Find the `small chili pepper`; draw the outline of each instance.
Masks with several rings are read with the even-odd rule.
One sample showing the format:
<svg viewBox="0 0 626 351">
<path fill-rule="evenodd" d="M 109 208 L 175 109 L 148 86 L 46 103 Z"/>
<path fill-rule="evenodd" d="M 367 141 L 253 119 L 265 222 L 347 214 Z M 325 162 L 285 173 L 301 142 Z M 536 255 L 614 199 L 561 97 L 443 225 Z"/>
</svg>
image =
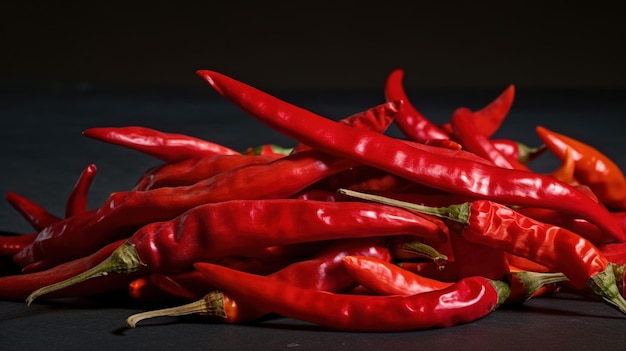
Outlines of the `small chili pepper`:
<svg viewBox="0 0 626 351">
<path fill-rule="evenodd" d="M 575 214 L 596 224 L 621 241 L 625 239 L 625 233 L 615 222 L 606 209 L 593 201 L 576 189 L 549 176 L 525 171 L 505 169 L 450 156 L 437 151 L 456 152 L 452 150 L 420 144 L 410 145 L 391 137 L 363 130 L 355 130 L 301 108 L 288 103 L 248 85 L 213 71 L 201 70 L 196 72 L 219 93 L 238 107 L 276 130 L 318 150 L 382 170 L 434 188 L 477 198 L 482 198 L 511 205 L 545 207 Z"/>
<path fill-rule="evenodd" d="M 340 189 L 341 193 L 361 199 L 399 206 L 416 211 L 440 216 L 464 225 L 462 236 L 471 242 L 508 252 L 531 260 L 547 267 L 554 272 L 561 272 L 568 278 L 571 285 L 579 289 L 588 287 L 608 303 L 626 314 L 626 302 L 618 291 L 612 265 L 597 247 L 587 240 L 575 233 L 563 228 L 543 223 L 522 215 L 508 207 L 488 200 L 479 200 L 455 206 L 436 208 L 402 202 L 387 198 Z"/>
<path fill-rule="evenodd" d="M 499 128 L 511 109 L 514 100 L 515 92 L 515 86 L 511 84 L 495 99 L 486 106 L 474 112 L 474 116 L 479 133 L 489 139 Z M 439 127 L 450 134 L 453 134 L 453 129 L 451 123 L 447 122 Z"/>
<path fill-rule="evenodd" d="M 33 273 L 12 275 L 0 277 L 0 300 L 23 301 L 35 290 L 51 284 L 55 284 L 78 274 L 93 267 L 98 264 L 107 257 L 118 247 L 124 242 L 120 241 L 109 244 L 94 254 L 64 263 L 49 269 Z M 69 287 L 52 292 L 48 297 L 53 298 L 86 296 L 118 290 L 127 289 L 129 283 L 140 276 L 136 274 L 110 274 L 99 279 L 95 279 L 77 284 Z"/>
<path fill-rule="evenodd" d="M 10 205 L 20 213 L 33 228 L 37 231 L 41 230 L 52 224 L 60 221 L 60 218 L 52 214 L 42 206 L 27 198 L 26 197 L 14 192 L 7 192 L 6 198 Z"/>
<path fill-rule="evenodd" d="M 263 306 L 268 310 L 286 317 L 313 323 L 336 330 L 382 332 L 389 332 L 413 330 L 450 326 L 473 321 L 485 316 L 498 307 L 509 293 L 508 285 L 479 277 L 473 277 L 464 279 L 447 288 L 410 296 L 373 296 L 330 293 L 312 289 L 305 289 L 264 277 L 231 270 L 220 266 L 207 263 L 198 263 L 193 266 L 205 275 L 207 279 L 219 289 L 251 304 Z"/>
<path fill-rule="evenodd" d="M 561 160 L 561 165 L 556 169 L 550 173 L 551 176 L 565 183 L 575 185 L 580 183 L 575 179 L 575 161 L 571 149 L 567 148 L 564 153 L 563 157 Z"/>
<path fill-rule="evenodd" d="M 37 236 L 37 233 L 30 233 L 28 234 L 2 235 L 0 235 L 0 257 L 11 257 L 18 252 L 33 242 Z"/>
<path fill-rule="evenodd" d="M 494 147 L 504 155 L 522 164 L 528 164 L 544 153 L 547 148 L 544 144 L 536 147 L 531 147 L 524 143 L 508 139 L 498 138 L 500 139 L 490 139 Z"/>
<path fill-rule="evenodd" d="M 351 238 L 359 238 L 405 234 L 437 240 L 446 239 L 439 225 L 423 216 L 396 207 L 378 204 L 365 204 L 358 202 L 318 202 L 306 200 L 277 199 L 273 200 L 245 200 L 218 202 L 195 207 L 172 220 L 147 224 L 135 233 L 108 258 L 99 265 L 66 281 L 34 291 L 28 299 L 29 302 L 41 295 L 104 274 L 116 272 L 180 272 L 190 269 L 194 262 L 210 262 L 221 258 L 264 247 L 318 241 Z"/>
<path fill-rule="evenodd" d="M 472 111 L 467 108 L 457 108 L 454 112 L 451 118 L 451 124 L 454 136 L 461 144 L 465 149 L 493 162 L 496 166 L 509 169 L 516 169 L 526 171 L 530 170 L 516 159 L 510 158 L 503 154 L 496 148 L 488 137 L 480 133 L 478 126 L 473 115 Z"/>
<path fill-rule="evenodd" d="M 559 158 L 564 159 L 566 150 L 570 149 L 575 162 L 575 178 L 584 185 L 588 185 L 591 189 L 598 197 L 600 201 L 614 211 L 626 209 L 626 178 L 620 168 L 608 157 L 595 148 L 571 137 L 557 133 L 541 126 L 536 126 L 536 132 L 551 151 Z"/>
<path fill-rule="evenodd" d="M 238 154 L 240 153 L 227 147 L 183 134 L 167 133 L 144 127 L 134 126 L 129 126 L 125 127 L 107 127 L 91 128 L 83 131 L 83 135 L 98 140 L 132 149 L 146 154 L 166 162 L 176 162 L 191 158 L 210 156 L 220 154 Z"/>
<path fill-rule="evenodd" d="M 65 211 L 65 217 L 72 217 L 78 213 L 82 213 L 88 211 L 88 192 L 97 171 L 96 165 L 90 164 L 84 169 L 69 195 Z"/>
<path fill-rule="evenodd" d="M 223 172 L 247 165 L 268 163 L 278 158 L 278 156 L 225 154 L 194 158 L 173 163 L 169 163 L 150 169 L 144 173 L 133 188 L 132 191 L 144 191 L 158 188 L 167 187 L 187 186 L 209 178 Z"/>
<path fill-rule="evenodd" d="M 435 139 L 449 139 L 449 134 L 442 130 L 416 109 L 411 103 L 407 96 L 402 83 L 404 72 L 400 69 L 396 69 L 388 76 L 385 87 L 385 94 L 387 101 L 403 101 L 404 106 L 401 112 L 396 118 L 396 123 L 401 131 L 413 141 L 422 142 Z"/>
</svg>

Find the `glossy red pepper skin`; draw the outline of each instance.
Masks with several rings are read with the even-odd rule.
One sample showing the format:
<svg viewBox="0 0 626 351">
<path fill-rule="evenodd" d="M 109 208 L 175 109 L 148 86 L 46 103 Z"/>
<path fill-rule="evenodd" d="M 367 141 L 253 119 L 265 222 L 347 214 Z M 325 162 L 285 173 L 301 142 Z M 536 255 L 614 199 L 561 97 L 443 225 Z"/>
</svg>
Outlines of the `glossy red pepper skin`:
<svg viewBox="0 0 626 351">
<path fill-rule="evenodd" d="M 166 162 L 176 162 L 192 158 L 210 156 L 220 154 L 238 154 L 240 153 L 222 145 L 200 139 L 186 135 L 173 133 L 166 133 L 145 127 L 133 126 L 125 127 L 107 127 L 91 128 L 83 131 L 83 135 L 98 140 L 132 149 L 146 154 Z"/>
<path fill-rule="evenodd" d="M 410 145 L 391 137 L 362 130 L 355 130 L 274 97 L 255 88 L 214 71 L 203 70 L 196 72 L 219 93 L 240 108 L 272 128 L 318 150 L 387 171 L 391 173 L 434 188 L 477 198 L 482 198 L 506 204 L 550 208 L 578 215 L 598 225 L 620 241 L 624 240 L 624 231 L 616 223 L 607 210 L 576 189 L 551 177 L 524 171 L 505 169 L 442 154 L 435 150 L 455 151 L 420 144 Z"/>
<path fill-rule="evenodd" d="M 32 292 L 47 285 L 54 284 L 76 275 L 98 264 L 112 253 L 123 241 L 109 244 L 94 254 L 71 261 L 62 264 L 49 269 L 34 273 L 24 274 L 19 274 L 0 277 L 0 300 L 17 301 L 23 302 Z M 138 277 L 138 274 L 130 274 L 112 274 L 88 280 L 72 286 L 59 290 L 50 293 L 46 298 L 54 298 L 86 296 L 123 289 L 127 289 L 128 284 Z"/>
<path fill-rule="evenodd" d="M 66 218 L 74 216 L 74 215 L 88 211 L 88 192 L 97 172 L 97 168 L 95 164 L 89 164 L 83 171 L 73 188 L 69 196 L 66 204 L 65 215 Z"/>
<path fill-rule="evenodd" d="M 433 279 L 417 275 L 396 265 L 388 261 L 372 257 L 351 255 L 343 257 L 342 261 L 349 274 L 357 282 L 378 295 L 411 295 L 446 288 L 454 283 L 449 282 L 443 282 Z"/>
<path fill-rule="evenodd" d="M 207 203 L 240 199 L 288 198 L 320 180 L 359 164 L 314 150 L 309 150 L 292 154 L 266 164 L 252 164 L 220 173 L 215 176 L 188 186 L 159 188 L 148 191 L 131 191 L 112 194 L 98 211 L 83 214 L 73 221 L 49 227 L 38 235 L 37 239 L 14 256 L 14 261 L 22 267 L 44 259 L 48 262 L 44 267 L 87 255 L 107 243 L 131 235 L 133 231 L 148 223 L 172 219 L 189 209 Z M 397 104 L 387 103 L 373 107 L 359 114 L 362 118 L 373 118 L 379 121 L 373 125 L 383 125 L 386 120 L 388 126 L 393 120 L 397 112 Z M 86 231 L 90 235 L 83 235 Z"/>
<path fill-rule="evenodd" d="M 551 151 L 559 158 L 564 159 L 566 150 L 569 148 L 575 163 L 575 176 L 578 181 L 590 187 L 591 189 L 606 206 L 615 211 L 626 210 L 626 178 L 620 168 L 608 157 L 595 148 L 571 137 L 550 130 L 541 126 L 536 126 L 536 132 Z"/>
<path fill-rule="evenodd" d="M 218 174 L 236 168 L 252 164 L 259 164 L 268 163 L 280 157 L 273 155 L 269 156 L 265 155 L 238 155 L 226 154 L 195 158 L 172 163 L 168 163 L 151 169 L 145 172 L 137 182 L 132 190 L 143 191 L 165 187 L 187 186 L 205 180 Z"/>
<path fill-rule="evenodd" d="M 451 125 L 455 137 L 465 149 L 493 162 L 496 166 L 509 169 L 516 169 L 526 171 L 530 170 L 515 159 L 509 158 L 495 147 L 489 138 L 479 132 L 478 125 L 472 112 L 467 108 L 460 108 L 455 110 L 451 118 Z"/>
<path fill-rule="evenodd" d="M 406 210 L 375 204 L 367 204 L 356 202 L 320 202 L 304 200 L 277 199 L 260 201 L 252 200 L 232 201 L 208 204 L 197 207 L 171 221 L 147 224 L 127 240 L 134 247 L 140 260 L 146 265 L 143 269 L 162 272 L 181 272 L 189 269 L 194 262 L 209 261 L 263 247 L 326 240 L 407 234 L 439 241 L 444 237 L 438 224 Z"/>
<path fill-rule="evenodd" d="M 369 257 L 388 263 L 392 258 L 385 246 L 385 238 L 375 238 L 339 240 L 329 243 L 328 247 L 312 257 L 292 264 L 266 277 L 270 279 L 291 284 L 300 288 L 331 292 L 346 292 L 357 284 L 348 273 L 342 263 L 342 258 L 351 255 L 364 255 L 358 257 Z M 165 289 L 174 293 L 181 292 L 185 298 L 193 300 L 201 299 L 204 295 L 215 289 L 200 271 L 193 271 L 193 273 L 185 273 L 182 282 L 177 275 L 168 277 L 160 273 L 160 283 L 167 285 Z M 221 321 L 227 323 L 241 323 L 254 321 L 271 312 L 261 305 L 251 304 L 232 297 L 225 293 L 220 308 L 224 310 L 225 316 Z M 204 313 L 210 314 L 210 310 Z"/>
<path fill-rule="evenodd" d="M 31 233 L 27 234 L 5 235 L 0 236 L 0 257 L 12 257 L 13 255 L 32 243 L 35 239 L 37 237 L 37 233 Z"/>
<path fill-rule="evenodd" d="M 409 296 L 370 296 L 346 294 L 336 294 L 310 289 L 305 289 L 264 277 L 249 274 L 206 263 L 196 263 L 195 268 L 204 274 L 210 282 L 220 289 L 251 304 L 263 306 L 268 310 L 287 317 L 313 323 L 336 330 L 371 332 L 391 332 L 443 327 L 474 321 L 492 312 L 500 303 L 500 297 L 490 280 L 480 277 L 467 278 L 446 289 Z"/>
</svg>

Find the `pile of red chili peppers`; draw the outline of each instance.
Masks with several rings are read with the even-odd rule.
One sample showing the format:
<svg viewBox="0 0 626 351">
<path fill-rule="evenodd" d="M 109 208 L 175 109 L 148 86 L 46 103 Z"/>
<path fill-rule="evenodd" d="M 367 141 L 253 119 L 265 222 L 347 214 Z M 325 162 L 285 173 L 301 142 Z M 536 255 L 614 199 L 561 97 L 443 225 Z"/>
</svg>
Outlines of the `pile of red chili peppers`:
<svg viewBox="0 0 626 351">
<path fill-rule="evenodd" d="M 445 124 L 434 124 L 411 103 L 403 87 L 403 70 L 390 73 L 384 87 L 385 101 L 337 121 L 313 113 L 218 72 L 203 70 L 197 72 L 215 91 L 255 119 L 295 140 L 290 149 L 268 144 L 241 151 L 198 138 L 135 126 L 121 128 L 97 127 L 83 131 L 87 137 L 139 151 L 164 162 L 142 173 L 133 188 L 113 193 L 99 208 L 88 209 L 87 195 L 97 167 L 90 164 L 80 176 L 67 200 L 65 215 L 57 216 L 21 194 L 7 193 L 6 199 L 33 227 L 32 233 L 0 237 L 0 253 L 20 270 L 0 276 L 0 299 L 32 303 L 37 300 L 92 295 L 125 289 L 132 299 L 170 303 L 174 307 L 130 315 L 126 322 L 130 328 L 146 318 L 199 314 L 216 323 L 249 323 L 273 316 L 293 318 L 338 330 L 380 332 L 445 327 L 476 321 L 504 304 L 521 304 L 533 298 L 565 291 L 604 301 L 609 306 L 626 314 L 624 279 L 626 259 L 626 178 L 618 166 L 593 146 L 539 125 L 535 129 L 544 144 L 534 148 L 515 140 L 493 138 L 512 107 L 515 91 L 513 84 L 479 111 L 459 107 Z M 544 152 L 551 152 L 562 161 L 551 173 L 532 172 L 529 163 Z M 405 138 L 391 137 L 384 132 L 395 122 Z"/>
</svg>

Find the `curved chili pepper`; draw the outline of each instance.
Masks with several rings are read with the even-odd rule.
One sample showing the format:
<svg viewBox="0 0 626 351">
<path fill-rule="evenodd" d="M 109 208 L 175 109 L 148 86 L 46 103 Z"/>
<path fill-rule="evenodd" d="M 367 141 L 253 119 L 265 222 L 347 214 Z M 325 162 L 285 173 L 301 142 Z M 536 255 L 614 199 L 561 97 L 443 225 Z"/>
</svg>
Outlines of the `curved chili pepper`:
<svg viewBox="0 0 626 351">
<path fill-rule="evenodd" d="M 66 281 L 33 292 L 28 301 L 46 293 L 105 273 L 138 271 L 147 272 L 180 272 L 190 269 L 194 262 L 207 262 L 248 251 L 255 248 L 315 241 L 405 234 L 437 240 L 445 239 L 439 224 L 412 212 L 392 206 L 354 202 L 318 202 L 305 200 L 277 199 L 273 200 L 245 200 L 211 203 L 193 208 L 172 220 L 147 224 L 139 230 L 97 267 Z"/>
<path fill-rule="evenodd" d="M 506 206 L 487 200 L 479 200 L 455 206 L 435 208 L 397 201 L 382 197 L 340 189 L 341 193 L 361 199 L 383 203 L 447 218 L 463 225 L 462 236 L 471 242 L 511 253 L 531 260 L 547 267 L 554 272 L 562 272 L 569 280 L 572 286 L 579 289 L 589 287 L 599 296 L 612 306 L 626 314 L 626 301 L 619 293 L 611 264 L 597 247 L 579 235 L 566 229 L 534 220 L 519 213 Z"/>
<path fill-rule="evenodd" d="M 557 133 L 541 126 L 536 126 L 536 132 L 551 151 L 559 158 L 564 159 L 566 150 L 570 149 L 575 162 L 575 175 L 579 182 L 590 187 L 593 192 L 597 195 L 601 202 L 613 210 L 622 210 L 626 209 L 626 178 L 620 168 L 608 157 L 595 148 L 571 137 Z"/>
<path fill-rule="evenodd" d="M 168 163 L 151 169 L 144 173 L 133 188 L 134 191 L 144 191 L 159 188 L 166 187 L 187 186 L 209 178 L 223 172 L 246 165 L 268 163 L 280 157 L 273 155 L 241 155 L 225 154 L 194 158 L 172 163 Z"/>
<path fill-rule="evenodd" d="M 11 257 L 18 252 L 33 242 L 37 236 L 37 233 L 30 233 L 28 234 L 4 235 L 0 235 L 0 257 Z"/>
<path fill-rule="evenodd" d="M 62 219 L 50 213 L 47 209 L 31 200 L 15 192 L 7 192 L 6 198 L 10 205 L 19 212 L 34 229 L 38 231 L 43 229 L 61 220 Z"/>
<path fill-rule="evenodd" d="M 315 182 L 356 165 L 353 161 L 335 157 L 315 150 L 308 150 L 283 157 L 266 164 L 254 164 L 233 169 L 188 186 L 159 188 L 148 191 L 131 191 L 112 194 L 97 212 L 79 216 L 78 220 L 48 228 L 39 234 L 37 239 L 14 256 L 15 263 L 23 266 L 45 259 L 50 264 L 62 262 L 91 253 L 106 243 L 128 236 L 128 230 L 133 231 L 148 223 L 171 219 L 189 209 L 205 203 L 241 199 L 287 198 L 305 189 Z M 396 103 L 385 103 L 374 107 L 360 114 L 364 118 L 375 118 L 381 121 L 386 120 L 390 124 L 398 110 Z M 90 235 L 83 235 L 86 231 Z M 345 126 L 353 130 L 357 129 Z"/>
<path fill-rule="evenodd" d="M 401 131 L 413 141 L 424 142 L 434 139 L 449 139 L 449 134 L 442 130 L 417 110 L 408 99 L 402 83 L 404 72 L 400 69 L 395 69 L 388 77 L 385 86 L 385 94 L 387 101 L 403 101 L 403 108 L 396 118 L 396 123 Z"/>
<path fill-rule="evenodd" d="M 509 292 L 507 285 L 480 277 L 466 278 L 446 289 L 408 296 L 371 296 L 348 294 L 338 294 L 309 289 L 300 288 L 287 283 L 279 282 L 269 278 L 236 271 L 208 263 L 198 263 L 193 266 L 205 275 L 207 279 L 221 290 L 227 291 L 234 296 L 251 304 L 263 306 L 270 311 L 286 317 L 313 323 L 338 330 L 355 331 L 387 332 L 413 330 L 450 326 L 473 321 L 485 316 L 500 305 Z"/>
<path fill-rule="evenodd" d="M 238 154 L 240 153 L 227 147 L 183 134 L 167 133 L 144 127 L 134 126 L 129 126 L 125 127 L 105 127 L 91 128 L 83 131 L 83 135 L 98 140 L 132 149 L 151 156 L 166 162 L 176 162 L 191 158 L 210 156 L 220 154 Z"/>
<path fill-rule="evenodd" d="M 93 267 L 98 264 L 107 257 L 118 247 L 124 242 L 120 241 L 109 244 L 94 254 L 64 263 L 49 269 L 33 273 L 12 275 L 0 277 L 0 300 L 23 301 L 35 290 L 49 285 L 57 283 L 81 273 Z M 54 298 L 86 296 L 123 289 L 127 289 L 129 283 L 138 278 L 139 274 L 112 274 L 87 281 L 62 289 L 53 292 L 47 297 Z"/>
<path fill-rule="evenodd" d="M 473 115 L 472 111 L 466 108 L 459 108 L 453 112 L 451 119 L 451 124 L 454 135 L 465 149 L 493 162 L 496 166 L 509 169 L 516 169 L 526 171 L 530 170 L 515 159 L 509 158 L 500 152 L 485 135 L 481 134 L 477 127 L 477 124 Z"/>
<path fill-rule="evenodd" d="M 606 209 L 593 201 L 576 189 L 549 176 L 524 171 L 505 169 L 463 159 L 451 157 L 435 150 L 456 151 L 419 144 L 410 145 L 388 136 L 350 128 L 286 102 L 239 81 L 213 71 L 201 70 L 196 72 L 219 93 L 255 118 L 297 140 L 318 150 L 387 171 L 391 173 L 434 188 L 477 198 L 482 198 L 507 204 L 550 208 L 575 214 L 587 219 L 604 229 L 620 241 L 624 240 L 624 231 L 615 222 Z"/>
<path fill-rule="evenodd" d="M 571 149 L 567 148 L 564 153 L 563 157 L 561 160 L 561 165 L 556 169 L 550 173 L 551 176 L 565 183 L 575 185 L 580 183 L 575 179 L 575 161 Z"/>
<path fill-rule="evenodd" d="M 511 108 L 514 100 L 515 92 L 515 86 L 511 84 L 495 99 L 486 106 L 474 112 L 474 117 L 479 133 L 485 137 L 490 138 L 498 130 Z M 440 126 L 441 129 L 451 134 L 453 129 L 450 123 L 446 123 Z"/>
<path fill-rule="evenodd" d="M 83 171 L 73 188 L 68 198 L 65 211 L 65 217 L 71 217 L 79 213 L 87 212 L 88 208 L 88 192 L 97 171 L 97 168 L 95 164 L 89 164 Z"/>
</svg>

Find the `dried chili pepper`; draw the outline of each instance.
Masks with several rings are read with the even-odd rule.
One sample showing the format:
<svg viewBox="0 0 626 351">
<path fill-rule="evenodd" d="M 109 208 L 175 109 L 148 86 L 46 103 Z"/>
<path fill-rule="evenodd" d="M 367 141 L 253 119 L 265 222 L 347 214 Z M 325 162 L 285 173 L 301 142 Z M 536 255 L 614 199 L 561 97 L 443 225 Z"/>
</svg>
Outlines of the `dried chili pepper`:
<svg viewBox="0 0 626 351">
<path fill-rule="evenodd" d="M 97 171 L 97 167 L 93 164 L 89 164 L 83 171 L 74 186 L 68 198 L 65 211 L 65 217 L 71 217 L 79 213 L 87 212 L 88 208 L 88 192 Z"/>
<path fill-rule="evenodd" d="M 449 152 L 457 151 L 418 144 L 410 145 L 388 136 L 350 128 L 296 106 L 290 104 L 255 88 L 214 71 L 202 70 L 196 72 L 220 94 L 244 111 L 278 131 L 318 150 L 387 171 L 391 173 L 434 188 L 473 197 L 486 199 L 512 205 L 545 207 L 575 214 L 587 219 L 601 227 L 620 241 L 624 240 L 625 234 L 610 215 L 607 210 L 576 189 L 549 176 L 524 171 L 505 169 L 450 156 Z M 437 152 L 444 149 L 447 153 Z"/>
<path fill-rule="evenodd" d="M 612 265 L 597 247 L 587 240 L 575 233 L 563 228 L 543 223 L 522 215 L 508 207 L 488 200 L 479 200 L 454 206 L 435 208 L 408 203 L 382 197 L 341 189 L 341 193 L 361 199 L 399 206 L 416 211 L 441 216 L 464 225 L 462 236 L 471 242 L 511 253 L 531 260 L 547 267 L 554 272 L 562 272 L 574 287 L 580 289 L 587 287 L 612 306 L 626 314 L 626 300 L 620 295 L 617 287 Z"/>
<path fill-rule="evenodd" d="M 268 310 L 283 316 L 317 324 L 337 330 L 383 332 L 414 330 L 450 326 L 477 320 L 495 310 L 509 294 L 508 286 L 504 283 L 493 281 L 480 277 L 473 277 L 464 279 L 447 288 L 410 296 L 371 296 L 348 294 L 337 294 L 311 289 L 304 289 L 265 277 L 244 273 L 207 263 L 198 263 L 193 266 L 205 275 L 207 279 L 219 289 L 251 304 L 263 306 Z"/>
<path fill-rule="evenodd" d="M 96 213 L 82 215 L 74 221 L 57 225 L 42 231 L 33 243 L 16 254 L 13 259 L 18 265 L 23 266 L 45 259 L 49 265 L 83 256 L 96 250 L 104 244 L 129 235 L 143 225 L 153 222 L 171 219 L 189 209 L 205 203 L 241 199 L 287 198 L 303 190 L 317 181 L 358 164 L 352 161 L 322 153 L 316 150 L 310 150 L 292 154 L 266 164 L 254 164 L 234 169 L 188 186 L 160 188 L 147 191 L 134 191 L 113 193 Z M 390 124 L 398 110 L 397 103 L 385 103 L 367 110 L 358 115 L 366 119 L 372 118 L 378 121 L 376 125 Z M 82 234 L 89 231 L 87 236 Z"/>
<path fill-rule="evenodd" d="M 613 210 L 622 210 L 626 209 L 626 178 L 620 168 L 608 157 L 595 148 L 571 137 L 550 130 L 541 126 L 537 126 L 536 131 L 539 136 L 551 151 L 558 157 L 562 159 L 566 158 L 566 150 L 570 149 L 573 158 L 575 162 L 575 176 L 578 181 L 585 185 L 589 186 L 593 192 L 597 195 L 601 202 Z"/>
<path fill-rule="evenodd" d="M 190 269 L 194 262 L 210 261 L 264 247 L 315 241 L 405 234 L 437 240 L 444 240 L 445 236 L 438 224 L 420 215 L 396 207 L 378 204 L 365 204 L 357 202 L 318 202 L 306 200 L 277 199 L 273 200 L 237 200 L 212 203 L 196 207 L 169 221 L 150 223 L 140 229 L 98 266 L 63 282 L 33 292 L 28 301 L 54 290 L 111 272 L 131 272 L 135 271 L 150 272 L 180 272 Z"/>
<path fill-rule="evenodd" d="M 183 134 L 167 133 L 144 127 L 134 126 L 129 126 L 125 127 L 105 127 L 91 128 L 83 131 L 83 135 L 98 140 L 125 147 L 144 153 L 166 162 L 175 162 L 197 157 L 203 157 L 221 154 L 238 154 L 240 153 L 227 147 Z"/>
</svg>

